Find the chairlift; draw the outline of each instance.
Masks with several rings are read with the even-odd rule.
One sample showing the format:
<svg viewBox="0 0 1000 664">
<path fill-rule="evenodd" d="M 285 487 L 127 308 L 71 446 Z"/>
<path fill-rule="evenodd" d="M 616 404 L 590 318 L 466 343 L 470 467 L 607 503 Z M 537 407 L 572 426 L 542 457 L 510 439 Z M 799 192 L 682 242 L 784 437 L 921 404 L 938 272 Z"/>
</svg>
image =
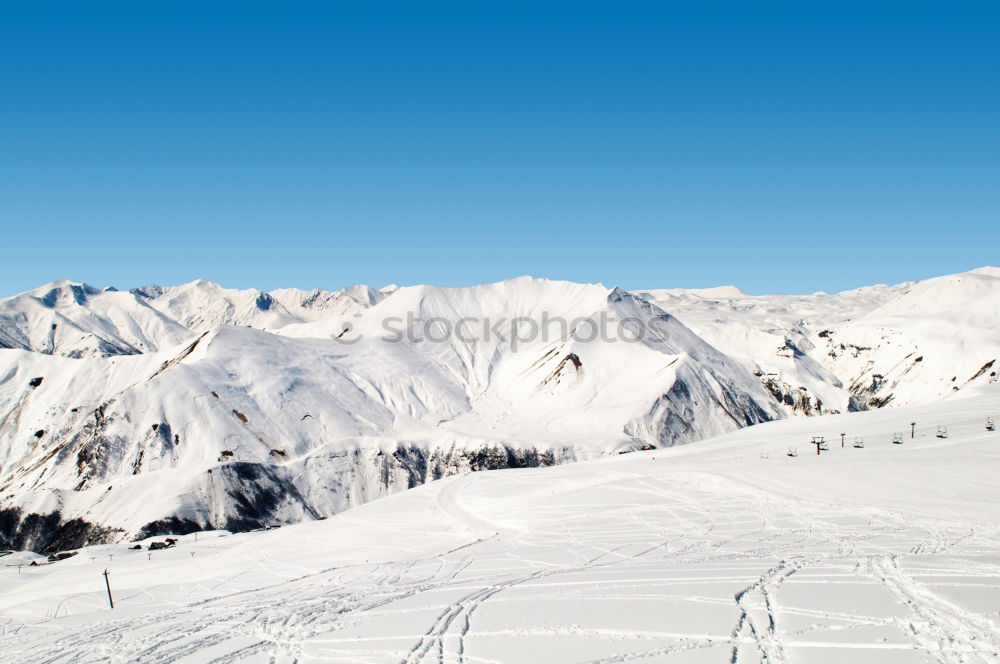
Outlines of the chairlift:
<svg viewBox="0 0 1000 664">
<path fill-rule="evenodd" d="M 893 434 L 892 441 L 893 444 L 903 444 L 904 440 L 904 436 L 902 432 L 898 432 Z"/>
<path fill-rule="evenodd" d="M 948 431 L 946 426 L 938 426 L 936 437 L 944 439 L 948 438 Z"/>
<path fill-rule="evenodd" d="M 994 421 L 992 417 L 987 417 L 986 424 L 986 430 L 989 431 L 995 431 L 996 427 Z"/>
<path fill-rule="evenodd" d="M 856 448 L 864 448 L 864 442 L 863 437 L 856 437 L 854 441 L 853 446 Z"/>
<path fill-rule="evenodd" d="M 768 459 L 769 457 L 769 453 L 767 452 L 761 452 L 760 454 L 760 458 L 763 459 Z"/>
<path fill-rule="evenodd" d="M 829 450 L 829 443 L 824 440 L 819 443 L 819 449 L 824 451 Z"/>
<path fill-rule="evenodd" d="M 793 447 L 789 447 L 787 452 L 787 456 L 792 457 L 797 457 L 798 455 L 797 448 Z"/>
</svg>

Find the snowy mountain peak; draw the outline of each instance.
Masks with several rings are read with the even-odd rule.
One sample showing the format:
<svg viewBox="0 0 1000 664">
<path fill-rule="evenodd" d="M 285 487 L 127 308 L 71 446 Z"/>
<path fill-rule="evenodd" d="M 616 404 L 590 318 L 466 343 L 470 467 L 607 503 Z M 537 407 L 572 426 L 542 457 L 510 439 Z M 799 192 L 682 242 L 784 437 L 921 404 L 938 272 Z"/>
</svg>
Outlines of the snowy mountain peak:
<svg viewBox="0 0 1000 664">
<path fill-rule="evenodd" d="M 988 266 L 983 266 L 972 270 L 968 272 L 971 274 L 978 274 L 1000 278 L 1000 267 Z"/>
<path fill-rule="evenodd" d="M 663 289 L 652 291 L 656 293 L 660 296 L 686 296 L 697 297 L 705 299 L 731 299 L 744 297 L 745 293 L 735 286 L 731 285 L 722 286 L 707 288 L 686 288 Z"/>
<path fill-rule="evenodd" d="M 28 292 L 32 296 L 36 297 L 47 307 L 52 308 L 69 305 L 85 305 L 88 296 L 99 294 L 101 290 L 86 284 L 73 282 L 63 279 L 45 285 Z"/>
</svg>

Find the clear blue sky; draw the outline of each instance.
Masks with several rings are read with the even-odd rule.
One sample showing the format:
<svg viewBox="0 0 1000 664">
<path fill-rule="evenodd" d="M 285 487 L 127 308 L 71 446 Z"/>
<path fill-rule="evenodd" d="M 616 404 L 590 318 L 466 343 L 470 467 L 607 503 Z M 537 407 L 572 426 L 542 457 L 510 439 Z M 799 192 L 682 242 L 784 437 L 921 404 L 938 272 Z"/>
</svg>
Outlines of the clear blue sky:
<svg viewBox="0 0 1000 664">
<path fill-rule="evenodd" d="M 525 274 L 639 288 L 736 284 L 751 292 L 808 292 L 927 277 L 1000 262 L 1000 7 L 997 2 L 797 2 L 782 3 L 642 2 L 488 3 L 297 2 L 5 3 L 0 20 L 0 293 L 6 296 L 57 278 L 124 287 L 206 278 L 234 287 L 339 287 L 350 283 L 467 285 Z"/>
</svg>

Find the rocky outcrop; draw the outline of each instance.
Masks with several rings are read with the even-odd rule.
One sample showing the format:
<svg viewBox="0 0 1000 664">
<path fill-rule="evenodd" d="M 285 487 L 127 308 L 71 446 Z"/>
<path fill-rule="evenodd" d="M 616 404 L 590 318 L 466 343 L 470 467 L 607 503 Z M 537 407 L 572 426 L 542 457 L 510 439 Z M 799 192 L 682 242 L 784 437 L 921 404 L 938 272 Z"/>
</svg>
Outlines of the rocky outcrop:
<svg viewBox="0 0 1000 664">
<path fill-rule="evenodd" d="M 808 388 L 801 386 L 795 387 L 783 381 L 777 376 L 773 374 L 767 374 L 760 377 L 762 384 L 777 401 L 791 409 L 794 413 L 808 416 L 834 413 L 838 411 L 824 409 L 823 402 L 818 398 L 809 393 Z"/>
<path fill-rule="evenodd" d="M 43 514 L 33 513 L 25 513 L 18 507 L 0 508 L 0 549 L 31 550 L 39 553 L 48 554 L 67 549 L 73 549 L 88 545 L 113 542 L 124 536 L 123 530 L 92 523 L 80 518 L 65 519 L 59 511 L 55 511 Z"/>
</svg>

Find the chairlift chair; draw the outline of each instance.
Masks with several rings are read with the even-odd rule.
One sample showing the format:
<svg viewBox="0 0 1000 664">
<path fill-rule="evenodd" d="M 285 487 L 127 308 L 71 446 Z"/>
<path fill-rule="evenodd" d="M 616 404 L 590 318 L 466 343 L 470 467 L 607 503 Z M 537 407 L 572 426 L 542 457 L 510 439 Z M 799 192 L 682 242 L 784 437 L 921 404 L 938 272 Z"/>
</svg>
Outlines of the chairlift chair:
<svg viewBox="0 0 1000 664">
<path fill-rule="evenodd" d="M 898 432 L 893 434 L 892 443 L 897 444 L 903 444 L 904 440 L 903 432 Z"/>
<path fill-rule="evenodd" d="M 992 417 L 987 417 L 986 424 L 986 430 L 989 431 L 995 431 L 996 427 L 994 421 Z"/>
<path fill-rule="evenodd" d="M 864 448 L 864 442 L 863 437 L 856 437 L 853 446 L 856 448 Z"/>
<path fill-rule="evenodd" d="M 787 456 L 792 457 L 798 457 L 797 448 L 793 447 L 789 447 L 787 452 Z"/>
<path fill-rule="evenodd" d="M 948 438 L 948 432 L 946 426 L 938 426 L 936 437 L 944 439 Z"/>
</svg>

